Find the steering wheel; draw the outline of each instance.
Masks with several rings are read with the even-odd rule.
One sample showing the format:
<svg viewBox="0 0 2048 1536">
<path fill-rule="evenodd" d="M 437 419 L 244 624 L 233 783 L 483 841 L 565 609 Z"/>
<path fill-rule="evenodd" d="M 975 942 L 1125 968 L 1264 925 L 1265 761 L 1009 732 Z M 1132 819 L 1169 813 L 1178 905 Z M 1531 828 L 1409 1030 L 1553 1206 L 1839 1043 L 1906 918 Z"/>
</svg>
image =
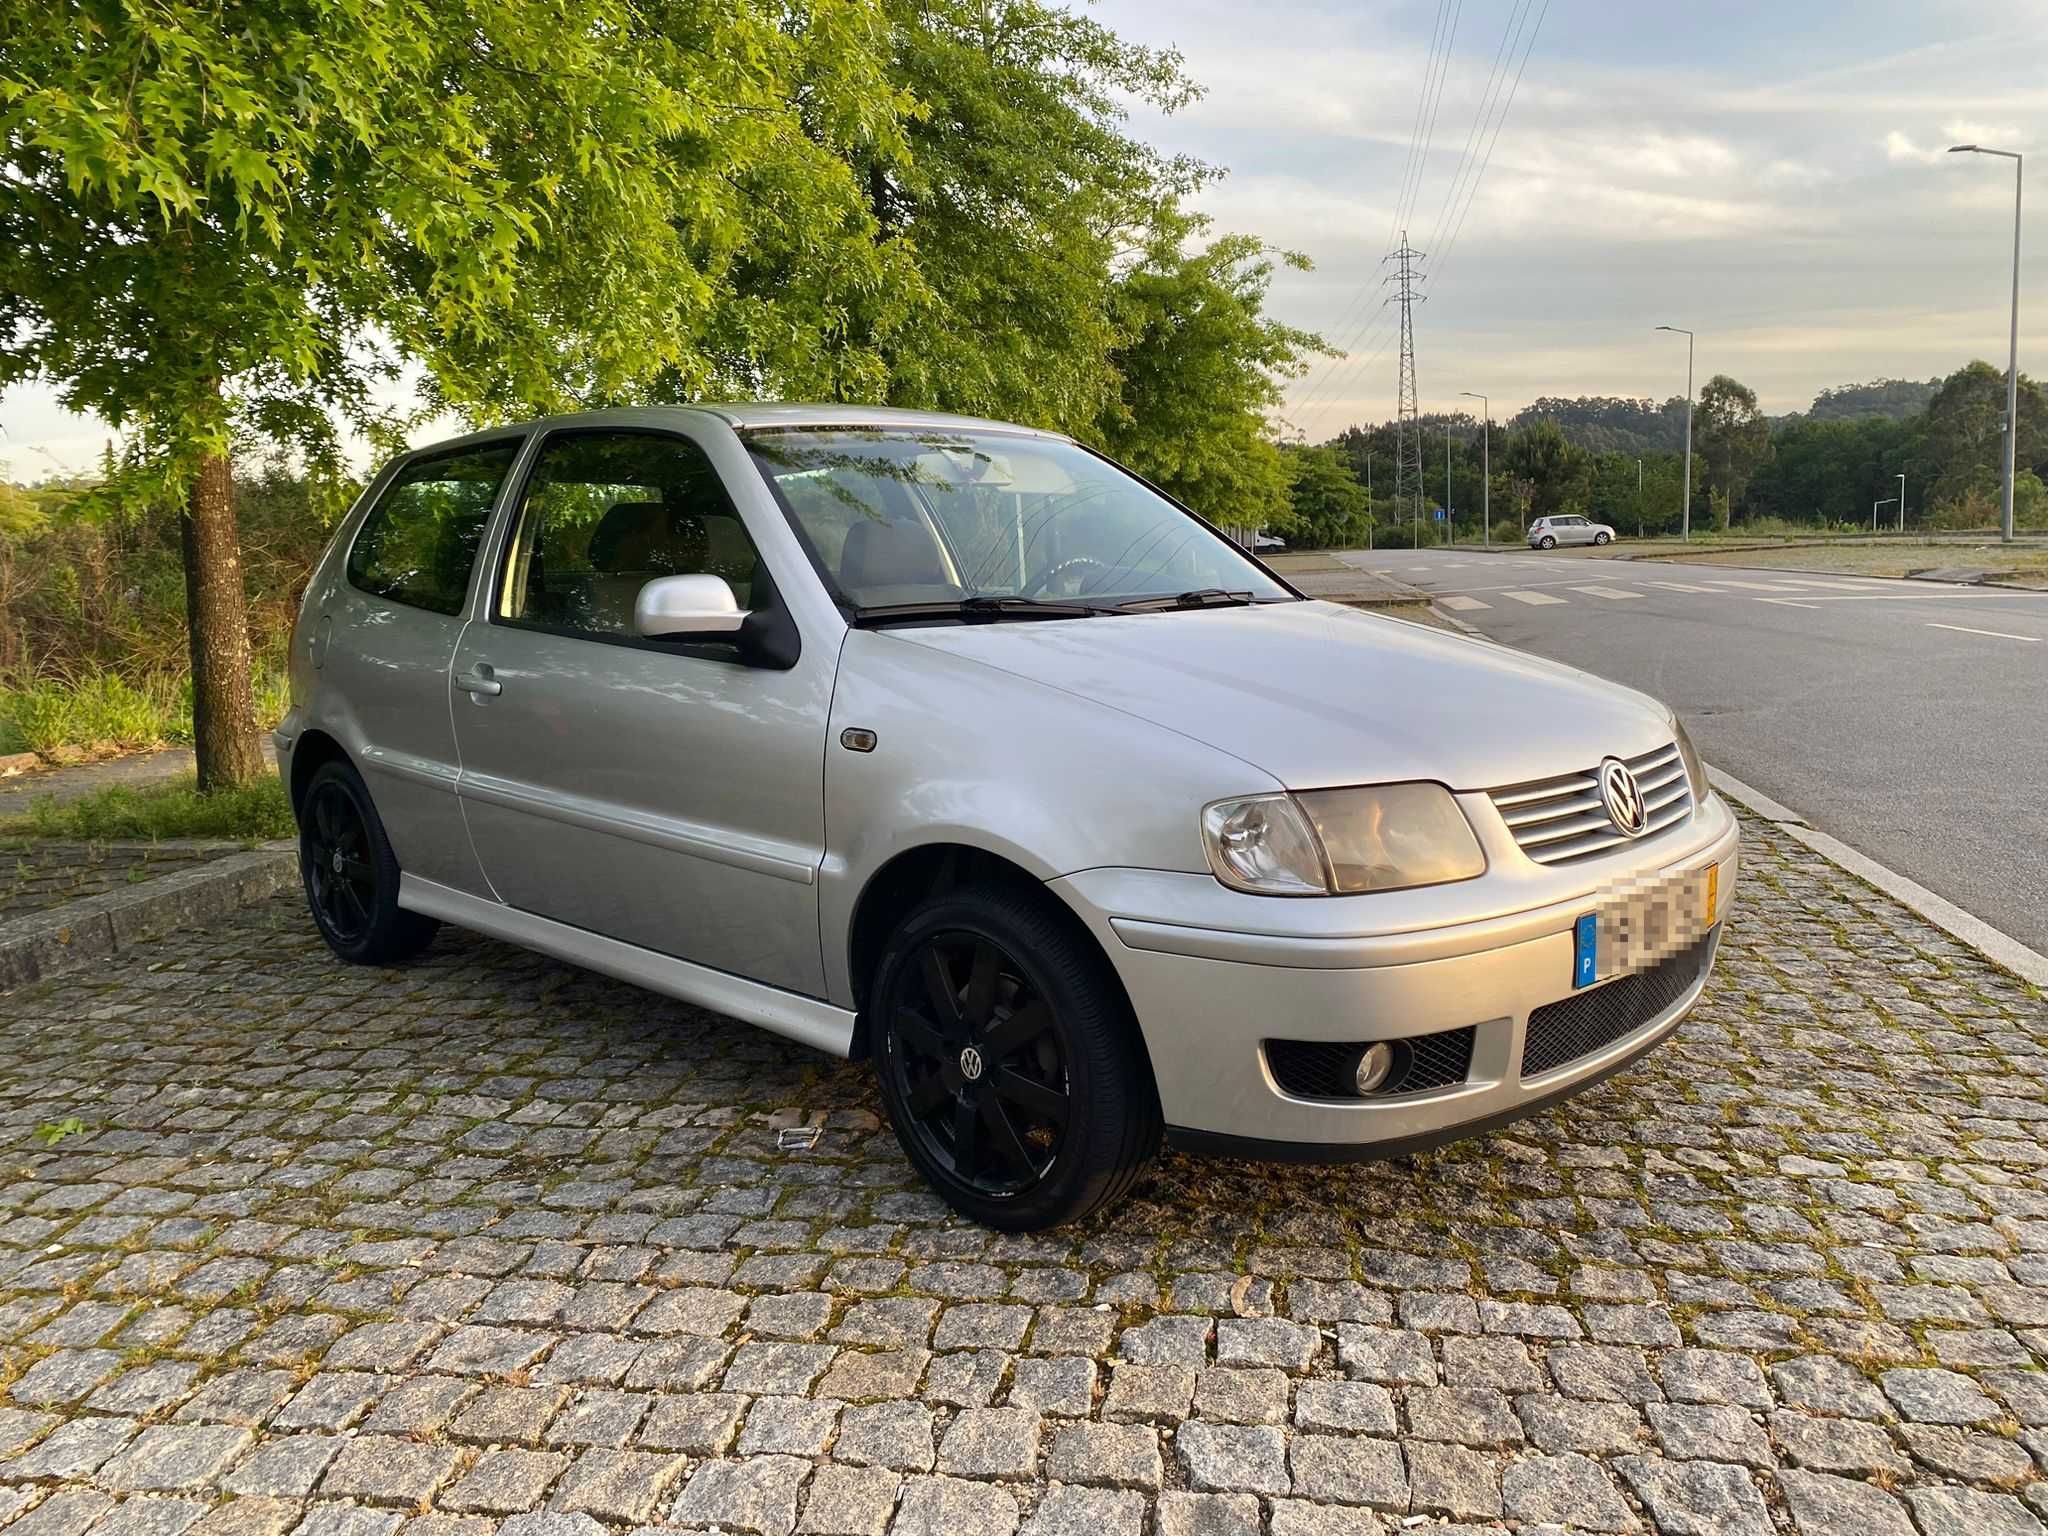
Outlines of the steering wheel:
<svg viewBox="0 0 2048 1536">
<path fill-rule="evenodd" d="M 1092 557 L 1081 555 L 1064 560 L 1054 565 L 1026 589 L 1021 595 L 1034 598 L 1047 595 L 1053 583 L 1065 573 L 1084 567 L 1092 567 L 1105 572 L 1108 568 L 1104 562 Z M 1081 595 L 1078 591 L 1068 595 Z"/>
</svg>

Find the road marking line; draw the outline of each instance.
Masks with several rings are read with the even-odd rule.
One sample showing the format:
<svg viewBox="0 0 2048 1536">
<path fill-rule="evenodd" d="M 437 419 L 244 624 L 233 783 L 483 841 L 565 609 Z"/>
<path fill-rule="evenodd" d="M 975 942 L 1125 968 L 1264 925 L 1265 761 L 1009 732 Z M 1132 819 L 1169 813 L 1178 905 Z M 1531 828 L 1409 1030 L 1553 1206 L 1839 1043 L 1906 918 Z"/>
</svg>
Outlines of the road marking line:
<svg viewBox="0 0 2048 1536">
<path fill-rule="evenodd" d="M 1851 594 L 1834 594 L 1808 591 L 1800 595 L 1812 602 L 1878 601 L 1915 601 L 1982 597 L 2011 599 L 2033 595 L 2025 592 L 1979 588 L 1959 588 L 1955 589 L 1937 589 L 1915 592 L 1862 592 Z M 1759 598 L 1763 602 L 1780 601 L 1785 599 Z"/>
<path fill-rule="evenodd" d="M 1715 586 L 1757 591 L 1782 592 L 1796 589 L 1779 582 L 1758 582 L 1743 580 L 1718 580 L 1710 583 Z"/>
<path fill-rule="evenodd" d="M 1463 595 L 1447 595 L 1436 599 L 1445 607 L 1460 611 L 1489 609 L 1492 605 L 1479 599 Z"/>
<path fill-rule="evenodd" d="M 1784 598 L 1765 598 L 1756 600 L 1780 606 L 1787 606 L 1810 610 L 1817 610 L 1818 606 L 1816 603 Z"/>
<path fill-rule="evenodd" d="M 1791 584 L 1803 587 L 1858 591 L 1870 590 L 1873 583 L 1786 577 L 1785 581 Z"/>
<path fill-rule="evenodd" d="M 1645 594 L 1604 586 L 1575 586 L 1572 590 L 1585 594 L 1612 600 L 1641 598 Z"/>
<path fill-rule="evenodd" d="M 2037 986 L 2048 987 L 2048 958 L 1914 881 L 1896 873 L 1834 837 L 1811 826 L 1796 813 L 1718 769 L 1707 768 L 1711 786 L 1774 823 L 1784 833 L 1843 868 L 2013 974 Z"/>
<path fill-rule="evenodd" d="M 1680 582 L 1664 581 L 1651 581 L 1649 585 L 1669 590 L 1687 593 L 1714 595 L 1715 589 L 1705 586 Z"/>
<path fill-rule="evenodd" d="M 1507 590 L 1498 594 L 1529 605 L 1564 604 L 1569 600 L 1538 592 L 1523 590 Z"/>
<path fill-rule="evenodd" d="M 2042 637 L 1979 629 L 1928 621 L 1927 626 L 1976 635 L 2012 639 L 2027 643 L 2042 643 Z"/>
</svg>

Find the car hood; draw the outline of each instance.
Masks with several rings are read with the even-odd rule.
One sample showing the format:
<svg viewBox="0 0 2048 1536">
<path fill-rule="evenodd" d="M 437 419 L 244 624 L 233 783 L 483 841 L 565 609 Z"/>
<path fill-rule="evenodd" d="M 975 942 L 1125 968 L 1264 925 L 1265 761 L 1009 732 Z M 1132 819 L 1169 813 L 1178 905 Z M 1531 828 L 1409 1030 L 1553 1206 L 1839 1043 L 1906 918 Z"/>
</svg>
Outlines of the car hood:
<svg viewBox="0 0 2048 1536">
<path fill-rule="evenodd" d="M 1432 779 L 1462 792 L 1592 768 L 1604 755 L 1637 755 L 1668 743 L 1672 733 L 1666 708 L 1646 696 L 1569 668 L 1481 641 L 1329 603 L 1305 602 L 1063 620 L 892 629 L 893 636 L 1075 694 L 1228 752 L 1294 789 Z"/>
</svg>

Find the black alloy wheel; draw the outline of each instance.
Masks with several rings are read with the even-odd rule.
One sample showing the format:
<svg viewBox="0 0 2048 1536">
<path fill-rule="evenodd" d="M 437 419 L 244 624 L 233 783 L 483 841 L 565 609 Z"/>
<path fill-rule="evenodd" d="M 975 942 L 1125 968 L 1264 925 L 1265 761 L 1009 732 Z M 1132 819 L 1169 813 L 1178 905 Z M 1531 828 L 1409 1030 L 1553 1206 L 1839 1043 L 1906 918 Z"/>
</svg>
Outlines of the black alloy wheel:
<svg viewBox="0 0 2048 1536">
<path fill-rule="evenodd" d="M 307 823 L 304 830 L 304 870 L 309 900 L 322 927 L 344 944 L 359 944 L 370 930 L 376 894 L 376 874 L 369 852 L 367 822 L 356 802 L 337 777 L 312 787 L 301 813 Z"/>
<path fill-rule="evenodd" d="M 355 964 L 390 964 L 413 957 L 430 942 L 439 924 L 434 920 L 398 907 L 400 869 L 379 816 L 359 773 L 344 760 L 328 761 L 315 771 L 295 807 L 300 829 L 300 867 L 309 907 L 323 938 L 338 957 Z"/>
<path fill-rule="evenodd" d="M 1077 1218 L 1126 1193 L 1159 1142 L 1157 1097 L 1122 990 L 1087 933 L 1033 892 L 969 889 L 932 898 L 906 918 L 885 948 L 872 990 L 869 1029 L 882 1096 L 904 1152 L 947 1202 L 979 1222 L 1009 1230 L 1037 1230 Z"/>
<path fill-rule="evenodd" d="M 915 1134 L 929 1156 L 974 1191 L 991 1198 L 1011 1197 L 1039 1183 L 1057 1158 L 1071 1111 L 1066 1056 L 1048 1005 L 1017 960 L 986 936 L 955 931 L 933 935 L 922 943 L 912 964 L 899 970 L 888 1014 L 897 1045 L 891 1064 Z"/>
</svg>

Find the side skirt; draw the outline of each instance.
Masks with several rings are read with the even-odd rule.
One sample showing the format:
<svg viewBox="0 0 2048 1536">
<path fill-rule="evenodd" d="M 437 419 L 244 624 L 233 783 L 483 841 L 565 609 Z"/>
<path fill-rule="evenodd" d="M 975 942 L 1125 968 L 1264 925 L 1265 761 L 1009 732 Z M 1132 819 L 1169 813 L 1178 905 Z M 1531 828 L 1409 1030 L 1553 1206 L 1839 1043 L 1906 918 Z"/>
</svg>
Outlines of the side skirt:
<svg viewBox="0 0 2048 1536">
<path fill-rule="evenodd" d="M 850 1054 L 856 1014 L 831 1004 L 616 940 L 403 873 L 398 897 L 400 907 L 547 954 L 630 983 L 732 1017 L 842 1058 Z"/>
</svg>

